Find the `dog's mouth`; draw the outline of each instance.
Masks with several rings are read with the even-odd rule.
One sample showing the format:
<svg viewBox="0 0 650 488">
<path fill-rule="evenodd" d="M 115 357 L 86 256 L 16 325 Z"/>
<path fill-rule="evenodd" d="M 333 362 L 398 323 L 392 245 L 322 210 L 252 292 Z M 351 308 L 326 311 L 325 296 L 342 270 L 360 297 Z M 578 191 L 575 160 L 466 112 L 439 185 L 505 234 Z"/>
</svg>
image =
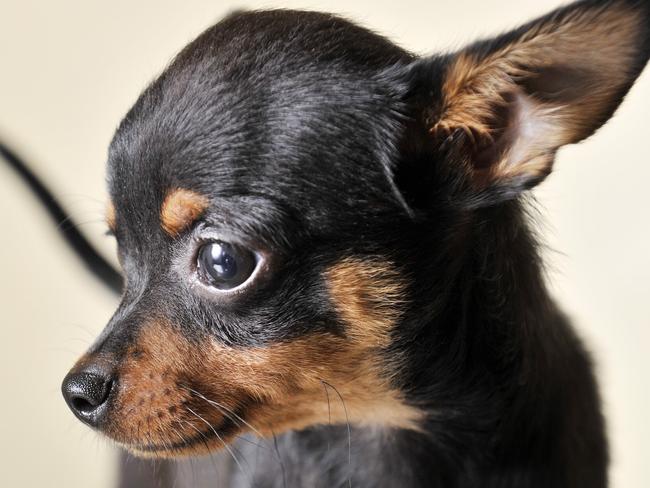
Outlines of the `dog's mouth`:
<svg viewBox="0 0 650 488">
<path fill-rule="evenodd" d="M 128 446 L 131 450 L 143 453 L 152 454 L 163 454 L 165 453 L 176 454 L 188 448 L 192 448 L 196 446 L 211 442 L 213 439 L 218 438 L 216 433 L 211 430 L 207 430 L 202 433 L 201 431 L 196 435 L 174 443 L 156 444 L 149 444 Z"/>
<path fill-rule="evenodd" d="M 171 442 L 156 444 L 155 443 L 129 446 L 130 450 L 141 453 L 145 455 L 151 455 L 164 456 L 165 454 L 174 455 L 178 455 L 189 449 L 204 448 L 207 450 L 213 450 L 212 446 L 216 441 L 224 446 L 235 434 L 237 427 L 232 425 L 231 429 L 225 426 L 211 426 L 203 431 L 198 430 L 195 435 L 183 438 L 176 442 Z"/>
<path fill-rule="evenodd" d="M 175 457 L 213 451 L 223 448 L 232 441 L 240 431 L 245 430 L 242 423 L 236 419 L 241 418 L 240 413 L 233 412 L 233 415 L 227 416 L 216 422 L 207 420 L 202 417 L 196 422 L 173 422 L 157 432 L 155 441 L 142 443 L 125 440 L 118 440 L 127 450 L 144 457 Z"/>
</svg>

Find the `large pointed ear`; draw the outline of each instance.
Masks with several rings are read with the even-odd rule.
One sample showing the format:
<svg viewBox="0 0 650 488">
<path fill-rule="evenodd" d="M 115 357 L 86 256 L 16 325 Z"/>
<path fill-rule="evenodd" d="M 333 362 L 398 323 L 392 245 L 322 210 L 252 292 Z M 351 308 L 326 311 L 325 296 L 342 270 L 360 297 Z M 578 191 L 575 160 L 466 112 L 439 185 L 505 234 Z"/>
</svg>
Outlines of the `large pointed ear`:
<svg viewBox="0 0 650 488">
<path fill-rule="evenodd" d="M 650 51 L 650 0 L 586 0 L 569 5 L 502 36 L 474 44 L 448 57 L 436 59 L 435 98 L 428 109 L 427 120 L 429 133 L 436 143 L 461 144 L 472 186 L 479 190 L 501 187 L 503 194 L 512 195 L 541 181 L 551 170 L 556 151 L 563 145 L 578 142 L 589 136 L 610 118 L 647 62 Z"/>
</svg>

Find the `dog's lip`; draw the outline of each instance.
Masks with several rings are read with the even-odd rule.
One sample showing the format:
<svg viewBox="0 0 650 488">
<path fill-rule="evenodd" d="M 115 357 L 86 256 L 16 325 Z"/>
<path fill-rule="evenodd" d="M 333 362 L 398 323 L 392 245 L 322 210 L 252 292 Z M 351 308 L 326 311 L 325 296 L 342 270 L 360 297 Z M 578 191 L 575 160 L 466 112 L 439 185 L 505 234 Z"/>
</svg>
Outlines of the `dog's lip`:
<svg viewBox="0 0 650 488">
<path fill-rule="evenodd" d="M 143 452 L 151 453 L 160 452 L 169 452 L 178 451 L 202 443 L 206 443 L 216 438 L 218 438 L 215 432 L 211 430 L 200 431 L 197 435 L 175 443 L 168 443 L 164 445 L 150 444 L 132 446 L 133 449 Z"/>
<path fill-rule="evenodd" d="M 197 429 L 197 434 L 174 443 L 156 444 L 132 444 L 128 447 L 144 453 L 171 452 L 175 452 L 203 443 L 208 447 L 207 443 L 215 439 L 219 440 L 224 446 L 231 437 L 235 434 L 239 427 L 231 417 L 225 417 L 216 425 L 211 425 L 206 430 L 202 431 Z"/>
</svg>

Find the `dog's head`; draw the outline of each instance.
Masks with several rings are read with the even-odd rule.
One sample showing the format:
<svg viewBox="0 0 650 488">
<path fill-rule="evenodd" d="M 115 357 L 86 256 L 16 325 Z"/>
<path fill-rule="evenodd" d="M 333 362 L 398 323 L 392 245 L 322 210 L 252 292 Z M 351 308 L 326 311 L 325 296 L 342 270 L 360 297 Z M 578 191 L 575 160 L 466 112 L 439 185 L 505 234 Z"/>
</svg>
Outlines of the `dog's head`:
<svg viewBox="0 0 650 488">
<path fill-rule="evenodd" d="M 110 226 L 115 235 L 126 282 L 121 305 L 98 340 L 64 380 L 64 396 L 77 416 L 137 453 L 168 456 L 218 449 L 241 432 L 252 430 L 262 435 L 324 423 L 351 422 L 417 429 L 426 414 L 411 394 L 410 375 L 409 346 L 432 322 L 438 298 L 445 296 L 455 264 L 468 244 L 462 240 L 473 211 L 511 199 L 549 174 L 558 147 L 589 137 L 613 112 L 649 57 L 648 9 L 643 2 L 619 1 L 576 4 L 491 41 L 478 43 L 454 54 L 419 59 L 378 36 L 331 15 L 281 11 L 234 14 L 205 32 L 179 54 L 167 70 L 146 90 L 122 122 L 109 149 Z"/>
</svg>

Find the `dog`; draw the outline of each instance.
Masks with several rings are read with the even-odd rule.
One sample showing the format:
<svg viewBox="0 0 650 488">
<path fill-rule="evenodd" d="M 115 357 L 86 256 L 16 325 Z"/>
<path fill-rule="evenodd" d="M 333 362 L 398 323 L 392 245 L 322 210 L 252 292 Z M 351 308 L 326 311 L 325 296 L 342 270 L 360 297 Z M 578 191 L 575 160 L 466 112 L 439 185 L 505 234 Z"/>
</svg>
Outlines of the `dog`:
<svg viewBox="0 0 650 488">
<path fill-rule="evenodd" d="M 118 255 L 125 280 L 121 303 L 103 332 L 65 378 L 61 390 L 74 415 L 132 452 L 145 457 L 174 458 L 224 450 L 239 464 L 226 482 L 231 486 L 280 487 L 607 487 L 608 451 L 600 402 L 589 355 L 545 288 L 537 241 L 527 209 L 527 192 L 550 174 L 557 149 L 589 137 L 612 116 L 650 56 L 650 3 L 646 0 L 587 0 L 568 5 L 512 31 L 447 54 L 420 58 L 367 30 L 330 14 L 283 10 L 233 13 L 185 47 L 161 76 L 148 87 L 122 121 L 108 150 L 110 205 L 106 220 L 118 243 Z M 255 465 L 240 464 L 254 450 Z"/>
</svg>

